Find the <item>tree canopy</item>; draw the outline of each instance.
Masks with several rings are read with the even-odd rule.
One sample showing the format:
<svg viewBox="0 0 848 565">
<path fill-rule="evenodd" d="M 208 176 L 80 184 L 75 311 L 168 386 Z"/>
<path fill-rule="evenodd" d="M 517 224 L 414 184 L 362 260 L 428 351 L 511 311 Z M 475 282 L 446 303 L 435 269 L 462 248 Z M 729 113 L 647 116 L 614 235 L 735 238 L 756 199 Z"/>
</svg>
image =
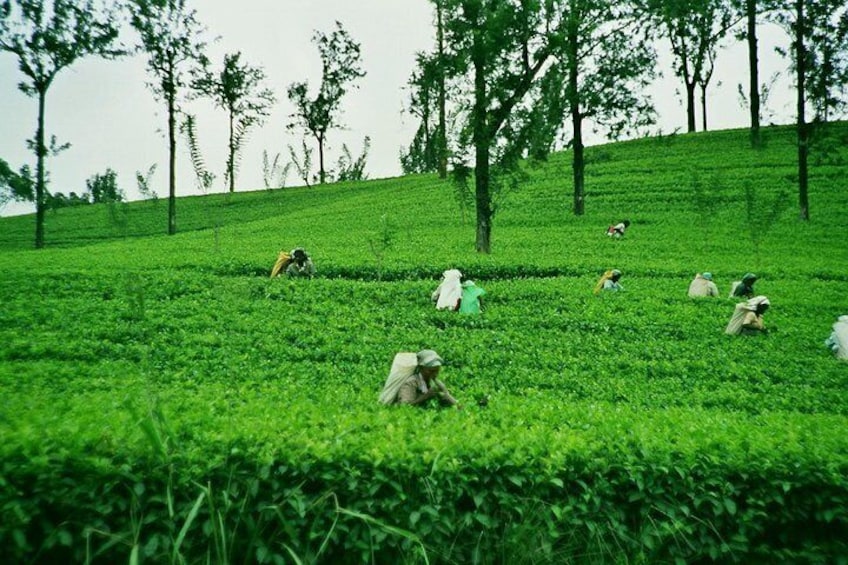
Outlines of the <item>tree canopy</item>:
<svg viewBox="0 0 848 565">
<path fill-rule="evenodd" d="M 90 0 L 5 0 L 0 5 L 0 50 L 14 54 L 18 60 L 18 68 L 25 78 L 19 85 L 19 89 L 28 96 L 39 99 L 36 135 L 30 143 L 37 159 L 34 198 L 36 206 L 35 248 L 44 247 L 44 215 L 48 193 L 46 187 L 47 174 L 45 161 L 51 149 L 45 142 L 45 114 L 47 93 L 57 74 L 82 58 L 89 56 L 112 58 L 122 55 L 124 51 L 117 44 L 118 34 L 116 13 Z M 50 146 L 60 150 L 68 145 L 58 147 L 55 141 Z"/>
</svg>

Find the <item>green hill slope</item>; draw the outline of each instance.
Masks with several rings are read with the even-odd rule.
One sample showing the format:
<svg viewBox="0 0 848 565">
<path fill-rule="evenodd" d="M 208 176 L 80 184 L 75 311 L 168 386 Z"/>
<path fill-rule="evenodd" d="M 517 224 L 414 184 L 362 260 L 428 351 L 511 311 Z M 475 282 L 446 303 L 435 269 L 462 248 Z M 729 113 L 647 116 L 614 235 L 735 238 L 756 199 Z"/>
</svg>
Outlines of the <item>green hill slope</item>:
<svg viewBox="0 0 848 565">
<path fill-rule="evenodd" d="M 797 220 L 792 129 L 768 129 L 764 150 L 751 151 L 744 130 L 640 140 L 591 148 L 587 153 L 587 215 L 572 216 L 569 153 L 526 168 L 527 180 L 499 197 L 491 256 L 474 253 L 473 210 L 461 210 L 454 186 L 428 175 L 317 187 L 184 198 L 177 203 L 179 234 L 165 237 L 167 205 L 142 202 L 115 209 L 97 205 L 47 214 L 46 250 L 31 250 L 32 217 L 0 218 L 0 385 L 3 395 L 0 416 L 0 555 L 10 561 L 162 560 L 485 563 L 774 561 L 835 562 L 848 552 L 848 370 L 822 345 L 836 316 L 847 313 L 848 247 L 840 232 L 848 204 L 848 124 L 838 124 L 820 141 L 810 176 L 811 222 Z M 375 402 L 395 352 L 434 348 L 448 361 L 442 373 L 464 410 L 386 408 Z M 726 298 L 731 282 L 748 270 L 761 276 L 755 288 L 771 299 L 766 335 L 741 337 L 723 335 L 736 301 Z M 429 297 L 443 270 L 456 266 L 488 291 L 481 317 L 435 311 Z M 314 280 L 268 279 L 277 251 L 298 245 L 311 251 L 319 272 Z M 697 301 L 686 297 L 689 280 L 701 270 L 714 273 L 722 298 Z M 596 297 L 591 291 L 601 271 L 621 268 L 626 292 Z M 603 236 L 606 225 L 627 217 L 633 224 L 621 241 Z M 391 243 L 379 257 L 373 250 L 386 237 Z"/>
</svg>

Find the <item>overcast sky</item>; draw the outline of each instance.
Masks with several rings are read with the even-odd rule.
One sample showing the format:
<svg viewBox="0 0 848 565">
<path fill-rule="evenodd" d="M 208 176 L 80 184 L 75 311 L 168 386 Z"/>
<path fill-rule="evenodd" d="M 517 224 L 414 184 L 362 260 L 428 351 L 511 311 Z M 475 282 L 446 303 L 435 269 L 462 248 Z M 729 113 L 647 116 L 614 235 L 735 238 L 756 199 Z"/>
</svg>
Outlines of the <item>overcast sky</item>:
<svg viewBox="0 0 848 565">
<path fill-rule="evenodd" d="M 262 150 L 288 161 L 287 144 L 300 144 L 300 136 L 286 129 L 292 109 L 285 92 L 291 82 L 308 80 L 312 89 L 320 82 L 320 60 L 311 39 L 316 29 L 329 34 L 337 19 L 361 45 L 363 66 L 368 75 L 344 98 L 342 120 L 347 130 L 329 132 L 327 166 L 335 165 L 343 142 L 358 156 L 364 135 L 372 140 L 366 171 L 370 179 L 401 175 L 398 157 L 401 147 L 409 144 L 418 123 L 403 110 L 407 100 L 406 83 L 414 65 L 415 52 L 433 47 L 432 8 L 427 0 L 199 0 L 192 3 L 210 38 L 219 37 L 207 50 L 216 67 L 221 65 L 224 54 L 241 50 L 243 62 L 262 67 L 278 100 L 264 126 L 254 129 L 244 149 L 236 190 L 263 189 Z M 148 78 L 142 54 L 113 61 L 87 58 L 60 72 L 47 94 L 46 133 L 73 147 L 48 162 L 52 192 L 86 192 L 85 180 L 112 167 L 118 174 L 118 183 L 130 199 L 139 198 L 134 173 L 158 164 L 151 186 L 161 196 L 167 196 L 167 114 L 144 84 Z M 34 165 L 34 156 L 27 149 L 25 140 L 33 137 L 36 128 L 37 100 L 24 96 L 16 87 L 22 79 L 15 56 L 0 51 L 0 156 L 16 168 L 24 164 Z M 731 39 L 719 54 L 713 85 L 708 93 L 708 129 L 722 129 L 747 126 L 747 112 L 740 107 L 736 84 L 748 85 L 746 45 Z M 207 166 L 218 176 L 211 192 L 223 192 L 227 137 L 226 114 L 209 103 L 197 101 L 186 106 L 196 116 L 199 139 Z M 776 72 L 783 72 L 768 102 L 775 123 L 790 123 L 794 94 L 784 61 L 774 53 L 774 46 L 786 42 L 784 34 L 772 26 L 761 26 L 760 72 L 763 82 Z M 660 117 L 658 132 L 685 131 L 685 108 L 676 92 L 681 89 L 671 73 L 667 54 L 659 59 L 666 76 L 651 89 Z M 183 139 L 178 147 L 178 196 L 199 193 Z M 8 204 L 0 216 L 34 211 L 32 204 Z M 596 136 L 589 136 L 589 145 L 604 141 Z M 293 172 L 286 184 L 300 184 Z"/>
</svg>

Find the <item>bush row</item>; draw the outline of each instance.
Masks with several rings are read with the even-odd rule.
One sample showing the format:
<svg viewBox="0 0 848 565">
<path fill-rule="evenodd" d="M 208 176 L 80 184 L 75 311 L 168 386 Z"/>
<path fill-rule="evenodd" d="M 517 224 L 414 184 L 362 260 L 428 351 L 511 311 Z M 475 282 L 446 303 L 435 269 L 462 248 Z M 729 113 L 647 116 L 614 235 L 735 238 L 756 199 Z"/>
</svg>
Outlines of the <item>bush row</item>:
<svg viewBox="0 0 848 565">
<path fill-rule="evenodd" d="M 203 449 L 229 453 L 210 469 L 205 461 L 123 452 L 106 457 L 64 452 L 35 457 L 17 447 L 4 449 L 0 500 L 0 554 L 5 562 L 159 562 L 288 562 L 529 563 L 630 561 L 652 563 L 733 562 L 780 562 L 845 563 L 848 550 L 848 484 L 844 469 L 819 468 L 800 457 L 744 466 L 713 453 L 687 458 L 673 453 L 621 452 L 569 453 L 554 465 L 542 459 L 517 462 L 488 453 L 456 453 L 442 461 L 390 459 L 376 463 L 357 453 L 333 460 L 278 454 L 271 460 L 252 457 L 257 445 L 243 442 Z"/>
</svg>

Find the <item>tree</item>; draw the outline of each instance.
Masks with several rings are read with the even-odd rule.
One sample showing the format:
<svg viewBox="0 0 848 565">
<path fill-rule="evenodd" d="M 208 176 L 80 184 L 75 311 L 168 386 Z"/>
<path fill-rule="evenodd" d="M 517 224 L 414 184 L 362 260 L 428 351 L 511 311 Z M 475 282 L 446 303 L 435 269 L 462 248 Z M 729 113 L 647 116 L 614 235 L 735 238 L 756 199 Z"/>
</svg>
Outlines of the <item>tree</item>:
<svg viewBox="0 0 848 565">
<path fill-rule="evenodd" d="M 32 177 L 29 167 L 24 164 L 17 173 L 5 160 L 0 159 L 0 207 L 11 201 L 21 202 L 28 201 L 33 201 L 35 197 L 34 187 L 35 183 Z"/>
<path fill-rule="evenodd" d="M 86 181 L 86 185 L 91 198 L 92 203 L 98 203 L 121 202 L 124 200 L 124 192 L 117 186 L 117 173 L 109 167 L 104 174 L 95 174 Z"/>
<path fill-rule="evenodd" d="M 140 171 L 136 171 L 135 175 L 138 191 L 142 198 L 152 200 L 156 205 L 158 202 L 158 195 L 151 187 L 152 178 L 157 168 L 157 164 L 153 163 L 143 175 Z"/>
<path fill-rule="evenodd" d="M 367 176 L 364 171 L 370 149 L 370 137 L 364 136 L 362 153 L 357 157 L 353 157 L 347 145 L 343 143 L 342 150 L 342 155 L 339 159 L 337 164 L 336 181 L 359 181 L 366 180 Z"/>
<path fill-rule="evenodd" d="M 813 109 L 813 119 L 815 123 L 826 123 L 839 116 L 848 106 L 848 92 L 845 87 L 848 82 L 848 3 L 822 0 L 808 3 L 807 12 L 809 34 L 807 95 Z"/>
<path fill-rule="evenodd" d="M 717 43 L 724 37 L 732 25 L 732 13 L 728 0 L 638 0 L 639 5 L 649 19 L 656 23 L 657 32 L 669 40 L 674 58 L 675 73 L 684 83 L 686 94 L 687 122 L 687 131 L 692 132 L 696 131 L 695 88 L 699 82 L 704 83 L 704 90 L 712 74 L 711 60 L 714 60 Z"/>
<path fill-rule="evenodd" d="M 771 12 L 781 0 L 731 0 L 731 5 L 740 19 L 745 21 L 745 31 L 736 36 L 747 41 L 748 51 L 749 83 L 747 98 L 745 95 L 740 84 L 739 86 L 740 95 L 747 104 L 750 116 L 750 136 L 752 148 L 757 148 L 761 147 L 760 126 L 762 115 L 762 109 L 766 102 L 767 95 L 773 85 L 777 75 L 772 76 L 771 83 L 759 84 L 759 69 L 757 23 L 758 16 Z"/>
<path fill-rule="evenodd" d="M 756 148 L 760 146 L 761 142 L 760 135 L 760 105 L 758 55 L 756 27 L 757 5 L 757 0 L 745 0 L 745 11 L 746 21 L 749 64 L 749 92 L 751 127 L 751 138 L 752 146 Z"/>
<path fill-rule="evenodd" d="M 219 72 L 213 73 L 206 69 L 199 73 L 193 83 L 193 87 L 202 94 L 212 99 L 216 106 L 227 111 L 229 132 L 228 141 L 228 157 L 226 165 L 226 175 L 231 193 L 235 191 L 235 177 L 237 172 L 240 150 L 250 128 L 255 125 L 261 125 L 269 114 L 269 108 L 277 101 L 271 89 L 261 86 L 266 76 L 260 67 L 253 67 L 240 61 L 241 52 L 225 55 L 223 67 Z"/>
<path fill-rule="evenodd" d="M 116 45 L 118 35 L 115 13 L 95 4 L 93 0 L 5 0 L 0 3 L 0 50 L 15 54 L 19 68 L 26 78 L 18 87 L 25 95 L 38 98 L 38 114 L 35 138 L 30 144 L 37 158 L 35 186 L 36 221 L 35 248 L 44 247 L 44 215 L 46 207 L 46 158 L 50 151 L 45 142 L 45 114 L 47 93 L 57 74 L 83 57 L 92 55 L 107 58 L 114 58 L 124 53 Z"/>
<path fill-rule="evenodd" d="M 308 82 L 292 83 L 288 89 L 288 96 L 296 108 L 288 128 L 302 128 L 305 133 L 315 138 L 318 147 L 319 169 L 319 181 L 322 185 L 327 180 L 324 164 L 326 135 L 330 129 L 340 127 L 339 114 L 341 101 L 348 89 L 356 86 L 355 81 L 366 74 L 361 68 L 360 45 L 353 40 L 337 20 L 335 30 L 329 35 L 317 31 L 313 37 L 313 42 L 317 45 L 322 63 L 322 75 L 321 84 L 315 98 L 310 98 Z"/>
<path fill-rule="evenodd" d="M 515 171 L 516 158 L 523 149 L 520 135 L 514 135 L 524 129 L 507 123 L 533 87 L 553 52 L 552 42 L 559 27 L 557 2 L 538 3 L 531 0 L 443 0 L 444 21 L 446 48 L 450 49 L 457 63 L 454 73 L 468 75 L 471 100 L 465 126 L 473 143 L 476 216 L 476 248 L 478 252 L 490 253 L 492 222 L 495 210 L 492 204 L 492 191 L 497 188 L 499 171 Z"/>
<path fill-rule="evenodd" d="M 746 23 L 745 32 L 739 35 L 746 40 L 748 49 L 749 84 L 747 100 L 750 117 L 750 137 L 752 147 L 757 148 L 761 146 L 760 130 L 761 108 L 761 97 L 759 81 L 759 69 L 757 23 L 757 18 L 760 13 L 762 0 L 734 0 L 737 10 Z M 742 93 L 742 88 L 740 84 L 740 93 Z"/>
<path fill-rule="evenodd" d="M 189 86 L 189 74 L 191 70 L 206 63 L 204 52 L 206 44 L 200 38 L 205 29 L 197 20 L 196 11 L 187 9 L 187 0 L 127 0 L 131 24 L 140 37 L 139 51 L 147 56 L 147 69 L 152 78 L 147 84 L 156 99 L 165 103 L 168 119 L 169 165 L 169 192 L 168 235 L 176 234 L 176 163 L 177 115 L 180 111 L 180 90 Z"/>
<path fill-rule="evenodd" d="M 614 139 L 628 129 L 650 125 L 654 120 L 654 110 L 648 98 L 643 94 L 653 76 L 654 58 L 645 38 L 639 33 L 634 14 L 628 12 L 626 5 L 609 0 L 566 0 L 564 7 L 564 35 L 556 53 L 558 61 L 554 70 L 563 79 L 544 81 L 558 90 L 547 93 L 544 99 L 555 108 L 563 108 L 570 118 L 572 133 L 573 211 L 575 215 L 582 215 L 585 209 L 584 194 L 584 162 L 583 128 L 585 120 L 592 120 L 597 126 L 604 126 Z M 558 116 L 561 123 L 563 113 Z"/>
<path fill-rule="evenodd" d="M 417 53 L 417 66 L 408 82 L 410 89 L 409 112 L 418 117 L 420 122 L 412 141 L 406 151 L 401 153 L 400 159 L 403 172 L 407 174 L 431 172 L 440 170 L 440 142 L 443 137 L 440 132 L 437 117 L 439 112 L 438 103 L 439 89 L 438 91 L 437 61 L 435 57 L 422 53 Z"/>
<path fill-rule="evenodd" d="M 772 18 L 792 36 L 792 46 L 788 53 L 784 50 L 784 55 L 789 55 L 796 77 L 796 120 L 798 155 L 798 175 L 800 220 L 809 220 L 808 173 L 808 161 L 811 139 L 810 125 L 806 117 L 808 97 L 820 111 L 833 105 L 831 95 L 834 88 L 842 86 L 848 73 L 848 20 L 847 8 L 842 0 L 787 0 L 775 8 Z"/>
<path fill-rule="evenodd" d="M 446 97 L 446 87 L 447 65 L 444 41 L 444 23 L 443 0 L 434 0 L 436 8 L 437 44 L 436 88 L 437 92 L 438 126 L 436 133 L 436 149 L 438 160 L 438 172 L 441 179 L 447 178 L 447 164 L 449 155 L 447 143 Z"/>
</svg>

